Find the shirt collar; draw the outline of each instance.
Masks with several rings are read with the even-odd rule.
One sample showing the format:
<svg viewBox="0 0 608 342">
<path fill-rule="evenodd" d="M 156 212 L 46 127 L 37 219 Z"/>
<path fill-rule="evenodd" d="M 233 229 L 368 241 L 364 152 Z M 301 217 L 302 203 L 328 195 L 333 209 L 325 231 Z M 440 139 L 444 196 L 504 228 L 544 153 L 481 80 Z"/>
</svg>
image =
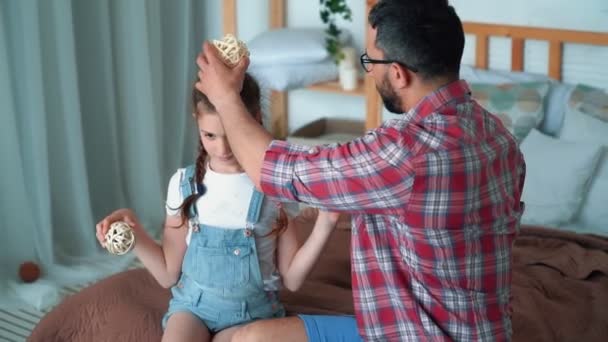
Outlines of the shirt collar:
<svg viewBox="0 0 608 342">
<path fill-rule="evenodd" d="M 415 120 L 421 120 L 433 113 L 439 112 L 441 108 L 450 103 L 456 103 L 454 104 L 462 103 L 470 97 L 471 91 L 466 81 L 462 80 L 458 80 L 450 83 L 439 88 L 426 96 L 415 106 L 407 113 L 412 115 Z"/>
</svg>

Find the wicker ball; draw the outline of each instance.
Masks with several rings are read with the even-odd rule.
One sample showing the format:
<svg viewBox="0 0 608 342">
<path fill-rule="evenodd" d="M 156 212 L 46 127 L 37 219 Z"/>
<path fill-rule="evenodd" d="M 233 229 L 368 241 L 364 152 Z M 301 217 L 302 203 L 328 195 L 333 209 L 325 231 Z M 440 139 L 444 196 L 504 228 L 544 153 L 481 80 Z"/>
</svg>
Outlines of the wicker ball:
<svg viewBox="0 0 608 342">
<path fill-rule="evenodd" d="M 40 267 L 35 263 L 30 261 L 21 264 L 19 268 L 19 275 L 22 281 L 26 283 L 31 283 L 35 281 L 40 277 L 41 273 Z"/>
<path fill-rule="evenodd" d="M 118 221 L 111 224 L 110 228 L 105 236 L 105 248 L 111 253 L 117 255 L 122 255 L 130 251 L 134 244 L 135 240 L 135 236 L 131 227 L 127 223 L 120 221 Z"/>
<path fill-rule="evenodd" d="M 220 40 L 213 40 L 213 44 L 217 49 L 224 61 L 228 66 L 233 67 L 237 65 L 241 59 L 245 56 L 249 56 L 249 52 L 247 46 L 243 41 L 239 40 L 232 34 L 227 34 Z"/>
</svg>

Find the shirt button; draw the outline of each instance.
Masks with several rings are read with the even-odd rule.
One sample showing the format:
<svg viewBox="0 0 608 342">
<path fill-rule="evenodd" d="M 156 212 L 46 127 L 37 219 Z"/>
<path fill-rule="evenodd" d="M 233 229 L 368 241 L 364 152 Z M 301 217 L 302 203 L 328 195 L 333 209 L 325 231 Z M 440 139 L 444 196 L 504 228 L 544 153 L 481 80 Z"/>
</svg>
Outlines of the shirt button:
<svg viewBox="0 0 608 342">
<path fill-rule="evenodd" d="M 247 229 L 246 229 L 244 233 L 244 234 L 246 237 L 250 237 L 252 234 L 251 230 Z"/>
<path fill-rule="evenodd" d="M 308 152 L 310 154 L 314 154 L 319 152 L 319 151 L 317 147 L 312 147 L 314 148 L 310 148 Z"/>
<path fill-rule="evenodd" d="M 233 254 L 237 256 L 240 255 L 240 249 L 236 248 L 238 249 L 235 249 L 233 253 L 235 253 Z"/>
</svg>

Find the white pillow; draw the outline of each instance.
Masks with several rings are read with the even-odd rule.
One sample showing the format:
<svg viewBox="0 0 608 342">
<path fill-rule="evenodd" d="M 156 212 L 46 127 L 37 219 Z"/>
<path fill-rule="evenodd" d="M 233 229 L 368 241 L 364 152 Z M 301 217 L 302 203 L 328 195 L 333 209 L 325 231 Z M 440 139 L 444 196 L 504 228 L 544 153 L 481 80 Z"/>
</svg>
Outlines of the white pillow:
<svg viewBox="0 0 608 342">
<path fill-rule="evenodd" d="M 560 138 L 564 140 L 599 144 L 604 146 L 604 152 L 591 185 L 588 195 L 583 204 L 578 220 L 582 225 L 593 229 L 598 233 L 602 233 L 608 235 L 608 129 L 608 123 L 595 118 L 576 109 L 569 109 L 566 112 L 563 128 L 560 133 Z"/>
<path fill-rule="evenodd" d="M 568 102 L 573 91 L 577 85 L 558 82 L 551 84 L 551 88 L 546 98 L 546 107 L 544 120 L 539 128 L 540 131 L 546 134 L 554 136 L 558 136 L 562 126 L 565 112 L 568 106 Z"/>
<path fill-rule="evenodd" d="M 330 57 L 325 44 L 326 34 L 322 28 L 283 28 L 263 32 L 247 43 L 248 48 L 250 52 L 250 57 L 251 67 L 268 66 L 280 64 L 308 64 L 322 61 Z M 340 38 L 341 43 L 347 45 L 350 41 L 350 33 L 343 29 Z"/>
<path fill-rule="evenodd" d="M 526 176 L 522 198 L 525 203 L 525 210 L 521 220 L 522 224 L 540 225 L 555 227 L 570 222 L 578 212 L 587 191 L 589 183 L 598 163 L 601 150 L 601 146 L 597 144 L 567 142 L 547 136 L 534 129 L 523 141 L 520 147 L 526 162 Z"/>
<path fill-rule="evenodd" d="M 305 87 L 319 82 L 323 82 L 337 79 L 338 75 L 338 68 L 332 60 L 328 60 L 318 63 L 291 65 L 260 66 L 256 67 L 250 67 L 249 71 L 259 82 L 261 87 L 281 91 Z"/>
</svg>

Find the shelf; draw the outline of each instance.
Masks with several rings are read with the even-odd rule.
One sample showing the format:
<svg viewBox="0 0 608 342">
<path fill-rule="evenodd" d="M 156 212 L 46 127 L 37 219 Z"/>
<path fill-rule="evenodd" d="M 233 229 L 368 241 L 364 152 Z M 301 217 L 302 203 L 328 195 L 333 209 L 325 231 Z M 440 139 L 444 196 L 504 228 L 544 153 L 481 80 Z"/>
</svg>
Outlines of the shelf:
<svg viewBox="0 0 608 342">
<path fill-rule="evenodd" d="M 341 94 L 359 96 L 365 96 L 365 90 L 364 79 L 360 78 L 358 82 L 357 88 L 355 90 L 349 91 L 342 89 L 341 85 L 337 80 L 328 82 L 318 83 L 308 87 L 307 89 L 313 90 L 317 91 L 330 92 Z"/>
</svg>

